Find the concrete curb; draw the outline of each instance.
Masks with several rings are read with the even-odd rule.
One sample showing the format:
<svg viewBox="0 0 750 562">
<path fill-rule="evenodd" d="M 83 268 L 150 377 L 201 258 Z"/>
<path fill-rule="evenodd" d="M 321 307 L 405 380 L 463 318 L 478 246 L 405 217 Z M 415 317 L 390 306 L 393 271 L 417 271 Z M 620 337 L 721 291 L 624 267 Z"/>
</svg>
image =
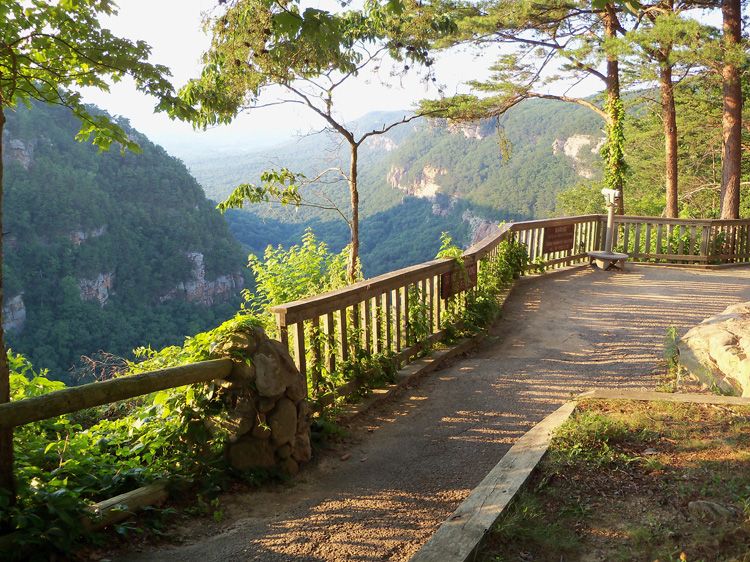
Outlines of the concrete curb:
<svg viewBox="0 0 750 562">
<path fill-rule="evenodd" d="M 635 391 L 612 389 L 597 389 L 580 394 L 564 404 L 521 437 L 463 502 L 412 558 L 409 562 L 466 562 L 474 560 L 487 532 L 499 518 L 539 463 L 548 449 L 555 431 L 566 421 L 575 410 L 579 400 L 620 400 L 750 406 L 750 398 L 684 393 L 663 393 L 648 391 Z"/>
<path fill-rule="evenodd" d="M 486 533 L 494 524 L 533 471 L 546 452 L 554 433 L 569 417 L 577 406 L 576 401 L 568 401 L 521 437 L 459 507 L 454 512 L 412 558 L 410 562 L 465 562 L 474 559 Z"/>
<path fill-rule="evenodd" d="M 724 396 L 707 394 L 687 393 L 664 393 L 652 391 L 640 391 L 609 389 L 604 388 L 585 392 L 575 397 L 575 400 L 590 399 L 621 400 L 648 401 L 656 401 L 682 403 L 690 403 L 724 405 L 731 405 L 750 406 L 750 398 L 744 398 L 733 396 Z"/>
</svg>

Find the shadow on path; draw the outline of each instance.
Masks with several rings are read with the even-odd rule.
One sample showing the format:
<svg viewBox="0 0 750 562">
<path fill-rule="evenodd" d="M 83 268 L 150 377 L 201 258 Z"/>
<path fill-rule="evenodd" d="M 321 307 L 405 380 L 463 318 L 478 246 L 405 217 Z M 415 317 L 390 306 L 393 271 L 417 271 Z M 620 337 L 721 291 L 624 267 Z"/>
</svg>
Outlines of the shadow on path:
<svg viewBox="0 0 750 562">
<path fill-rule="evenodd" d="M 128 554 L 120 558 L 134 561 L 175 560 L 208 562 L 215 560 L 311 561 L 409 559 L 521 435 L 570 396 L 594 387 L 654 388 L 666 330 L 674 325 L 680 334 L 707 317 L 720 312 L 731 303 L 750 300 L 750 269 L 703 271 L 631 266 L 630 271 L 612 274 L 585 268 L 520 281 L 506 304 L 503 315 L 477 353 L 429 376 L 391 401 L 360 418 L 352 428 L 352 436 L 340 449 L 326 452 L 290 486 L 222 498 L 227 524 L 198 521 L 175 531 L 187 544 Z M 352 456 L 342 462 L 344 452 Z"/>
</svg>

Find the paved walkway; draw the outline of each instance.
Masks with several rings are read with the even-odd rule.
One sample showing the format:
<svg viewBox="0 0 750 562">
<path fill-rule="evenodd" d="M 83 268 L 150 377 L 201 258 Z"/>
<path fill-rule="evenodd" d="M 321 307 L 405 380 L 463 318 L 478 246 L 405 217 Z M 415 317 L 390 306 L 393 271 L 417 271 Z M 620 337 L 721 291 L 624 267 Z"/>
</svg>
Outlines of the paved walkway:
<svg viewBox="0 0 750 562">
<path fill-rule="evenodd" d="M 357 421 L 347 442 L 323 454 L 290 485 L 260 492 L 223 496 L 224 523 L 216 524 L 202 520 L 175 531 L 184 543 L 115 558 L 135 561 L 174 560 L 199 562 L 246 560 L 281 561 L 406 560 L 419 548 L 521 435 L 571 395 L 593 387 L 654 388 L 666 330 L 672 324 L 681 332 L 732 303 L 750 300 L 750 269 L 704 271 L 632 266 L 628 272 L 611 274 L 586 268 L 521 280 L 506 304 L 504 314 L 478 352 L 432 375 Z"/>
</svg>

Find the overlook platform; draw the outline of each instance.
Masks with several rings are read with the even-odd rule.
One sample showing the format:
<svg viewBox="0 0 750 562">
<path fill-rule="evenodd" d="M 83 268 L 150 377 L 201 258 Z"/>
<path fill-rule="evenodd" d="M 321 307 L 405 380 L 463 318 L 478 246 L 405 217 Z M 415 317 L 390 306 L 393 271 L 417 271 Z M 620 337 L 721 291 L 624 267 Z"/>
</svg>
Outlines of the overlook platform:
<svg viewBox="0 0 750 562">
<path fill-rule="evenodd" d="M 222 523 L 201 519 L 169 532 L 183 544 L 112 555 L 112 559 L 136 561 L 173 560 L 208 562 L 214 560 L 254 560 L 273 561 L 408 560 L 496 463 L 516 439 L 572 395 L 598 386 L 653 390 L 658 381 L 666 329 L 675 325 L 679 334 L 732 303 L 750 300 L 750 267 L 707 271 L 628 264 L 624 272 L 605 272 L 584 266 L 520 280 L 506 303 L 503 315 L 477 352 L 425 377 L 421 382 L 356 420 L 346 441 L 326 451 L 291 484 L 259 492 L 221 496 Z"/>
</svg>

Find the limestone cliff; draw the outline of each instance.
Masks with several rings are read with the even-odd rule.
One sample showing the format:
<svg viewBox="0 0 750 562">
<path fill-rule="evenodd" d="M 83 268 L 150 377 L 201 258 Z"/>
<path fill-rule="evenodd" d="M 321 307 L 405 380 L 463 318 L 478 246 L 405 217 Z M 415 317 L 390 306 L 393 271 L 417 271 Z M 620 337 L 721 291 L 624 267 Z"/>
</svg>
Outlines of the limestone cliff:
<svg viewBox="0 0 750 562">
<path fill-rule="evenodd" d="M 11 298 L 3 305 L 2 312 L 2 321 L 4 330 L 18 332 L 22 331 L 25 323 L 27 314 L 23 298 L 23 293 L 15 295 Z"/>
<path fill-rule="evenodd" d="M 564 139 L 557 138 L 553 143 L 552 150 L 554 155 L 563 154 L 573 161 L 576 172 L 582 177 L 586 179 L 592 179 L 595 175 L 595 171 L 593 165 L 605 141 L 604 137 L 597 137 L 592 135 L 576 134 Z"/>
<path fill-rule="evenodd" d="M 191 273 L 191 279 L 179 283 L 176 287 L 166 294 L 160 297 L 160 302 L 165 302 L 174 299 L 183 299 L 188 302 L 209 306 L 217 302 L 223 302 L 235 295 L 243 288 L 244 282 L 243 277 L 238 273 L 221 275 L 212 280 L 207 281 L 203 253 L 192 251 L 185 254 L 192 266 Z"/>
<path fill-rule="evenodd" d="M 416 179 L 410 182 L 405 179 L 406 174 L 404 167 L 395 166 L 391 166 L 387 176 L 387 180 L 391 187 L 398 189 L 411 196 L 423 198 L 432 198 L 440 192 L 441 187 L 437 181 L 439 177 L 447 173 L 446 169 L 434 166 L 426 165 L 418 175 Z"/>
</svg>

